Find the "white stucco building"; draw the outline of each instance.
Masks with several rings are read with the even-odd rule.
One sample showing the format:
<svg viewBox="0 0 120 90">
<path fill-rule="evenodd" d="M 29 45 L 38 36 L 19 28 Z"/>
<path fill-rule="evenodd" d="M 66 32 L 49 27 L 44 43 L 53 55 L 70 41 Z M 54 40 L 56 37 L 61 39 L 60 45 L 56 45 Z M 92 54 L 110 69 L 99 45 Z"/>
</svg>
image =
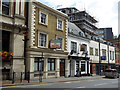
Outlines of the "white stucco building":
<svg viewBox="0 0 120 90">
<path fill-rule="evenodd" d="M 89 39 L 87 39 L 85 38 L 85 34 L 74 24 L 69 22 L 68 25 L 68 50 L 69 54 L 68 59 L 69 57 L 69 75 L 71 76 L 75 76 L 77 73 L 78 69 L 80 70 L 81 68 L 81 74 L 84 75 L 82 74 L 86 75 L 90 73 L 90 68 L 89 59 L 88 54 L 89 56 Z"/>
</svg>

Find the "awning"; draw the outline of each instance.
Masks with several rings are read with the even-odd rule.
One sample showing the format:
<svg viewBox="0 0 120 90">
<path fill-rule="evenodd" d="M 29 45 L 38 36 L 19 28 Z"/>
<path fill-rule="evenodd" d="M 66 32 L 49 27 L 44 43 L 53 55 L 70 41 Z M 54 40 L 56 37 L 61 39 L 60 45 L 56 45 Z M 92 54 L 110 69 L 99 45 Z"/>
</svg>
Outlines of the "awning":
<svg viewBox="0 0 120 90">
<path fill-rule="evenodd" d="M 90 57 L 84 57 L 72 56 L 68 56 L 68 59 L 73 60 L 71 59 L 80 60 L 90 60 Z"/>
</svg>

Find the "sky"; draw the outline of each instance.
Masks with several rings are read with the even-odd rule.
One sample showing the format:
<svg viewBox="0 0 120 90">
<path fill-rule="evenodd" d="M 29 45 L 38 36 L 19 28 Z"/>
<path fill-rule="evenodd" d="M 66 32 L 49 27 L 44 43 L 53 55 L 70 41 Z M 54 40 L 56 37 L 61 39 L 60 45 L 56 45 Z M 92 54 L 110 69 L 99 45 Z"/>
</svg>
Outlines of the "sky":
<svg viewBox="0 0 120 90">
<path fill-rule="evenodd" d="M 79 10 L 81 10 L 79 11 L 85 10 L 99 22 L 97 24 L 98 28 L 103 28 L 112 27 L 113 34 L 116 35 L 114 36 L 118 35 L 118 3 L 120 0 L 38 0 L 41 2 L 49 6 L 54 8 L 55 9 L 69 7 L 75 7 Z"/>
</svg>

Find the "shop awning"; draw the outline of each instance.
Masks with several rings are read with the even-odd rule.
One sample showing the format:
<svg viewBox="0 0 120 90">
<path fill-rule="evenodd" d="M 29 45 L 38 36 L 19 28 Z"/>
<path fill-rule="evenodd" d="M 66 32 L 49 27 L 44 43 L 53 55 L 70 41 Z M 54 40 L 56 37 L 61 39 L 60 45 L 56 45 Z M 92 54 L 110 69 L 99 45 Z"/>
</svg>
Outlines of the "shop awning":
<svg viewBox="0 0 120 90">
<path fill-rule="evenodd" d="M 73 56 L 68 56 L 68 59 L 73 60 L 71 59 L 80 60 L 90 60 L 90 57 L 85 57 Z"/>
</svg>

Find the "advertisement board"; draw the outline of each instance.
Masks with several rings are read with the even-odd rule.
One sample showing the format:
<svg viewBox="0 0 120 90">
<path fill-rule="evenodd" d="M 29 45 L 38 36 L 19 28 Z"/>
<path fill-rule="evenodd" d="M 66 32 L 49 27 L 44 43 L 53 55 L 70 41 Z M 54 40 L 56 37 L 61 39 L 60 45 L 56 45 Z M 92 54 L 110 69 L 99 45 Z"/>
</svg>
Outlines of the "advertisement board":
<svg viewBox="0 0 120 90">
<path fill-rule="evenodd" d="M 60 41 L 58 40 L 50 40 L 50 48 L 57 49 L 55 48 L 60 48 Z"/>
<path fill-rule="evenodd" d="M 106 56 L 101 56 L 101 60 L 106 60 Z"/>
</svg>

